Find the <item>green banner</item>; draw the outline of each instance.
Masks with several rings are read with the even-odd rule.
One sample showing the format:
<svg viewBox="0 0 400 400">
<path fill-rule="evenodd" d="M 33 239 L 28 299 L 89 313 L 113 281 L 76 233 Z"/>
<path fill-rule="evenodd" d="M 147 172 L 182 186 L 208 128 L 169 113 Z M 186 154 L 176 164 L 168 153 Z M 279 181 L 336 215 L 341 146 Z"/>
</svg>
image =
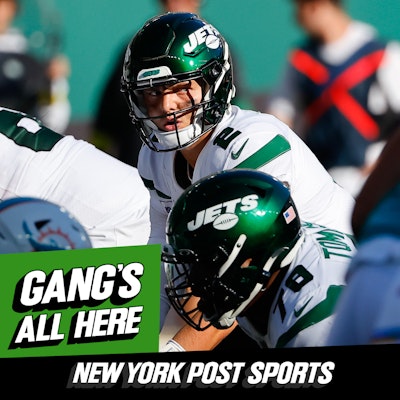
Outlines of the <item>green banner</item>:
<svg viewBox="0 0 400 400">
<path fill-rule="evenodd" d="M 161 249 L 159 245 L 70 250 L 0 255 L 1 276 L 0 281 L 0 358 L 49 356 L 144 353 L 158 352 L 159 334 L 159 318 L 160 255 Z"/>
</svg>

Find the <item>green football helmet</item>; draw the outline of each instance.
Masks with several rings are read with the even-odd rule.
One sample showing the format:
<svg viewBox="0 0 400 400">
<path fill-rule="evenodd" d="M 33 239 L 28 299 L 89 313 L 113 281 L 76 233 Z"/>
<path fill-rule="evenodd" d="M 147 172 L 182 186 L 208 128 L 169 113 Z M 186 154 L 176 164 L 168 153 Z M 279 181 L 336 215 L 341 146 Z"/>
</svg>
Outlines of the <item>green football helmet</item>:
<svg viewBox="0 0 400 400">
<path fill-rule="evenodd" d="M 174 308 L 187 323 L 198 330 L 205 330 L 211 325 L 221 329 L 230 327 L 238 315 L 242 313 L 260 291 L 264 291 L 273 272 L 290 264 L 295 256 L 303 238 L 300 219 L 289 190 L 282 182 L 267 174 L 260 171 L 247 169 L 236 169 L 221 172 L 208 176 L 189 187 L 178 199 L 169 215 L 166 229 L 167 243 L 163 248 L 162 256 L 167 279 L 166 292 Z"/>
<path fill-rule="evenodd" d="M 132 120 L 144 143 L 151 149 L 155 151 L 170 151 L 183 148 L 193 143 L 201 136 L 216 126 L 222 118 L 234 95 L 235 91 L 232 75 L 232 64 L 228 45 L 219 32 L 211 25 L 194 14 L 188 13 L 167 13 L 149 20 L 133 38 L 128 46 L 126 51 L 121 82 L 121 90 L 124 94 L 128 103 Z M 166 86 L 189 80 L 196 80 L 202 88 L 202 101 L 198 104 L 192 103 L 191 107 L 168 114 L 176 119 L 183 113 L 194 112 L 191 125 L 181 130 L 175 125 L 175 130 L 171 132 L 160 131 L 149 117 L 143 102 L 143 90 L 159 86 Z M 166 116 L 161 114 L 158 118 Z"/>
</svg>

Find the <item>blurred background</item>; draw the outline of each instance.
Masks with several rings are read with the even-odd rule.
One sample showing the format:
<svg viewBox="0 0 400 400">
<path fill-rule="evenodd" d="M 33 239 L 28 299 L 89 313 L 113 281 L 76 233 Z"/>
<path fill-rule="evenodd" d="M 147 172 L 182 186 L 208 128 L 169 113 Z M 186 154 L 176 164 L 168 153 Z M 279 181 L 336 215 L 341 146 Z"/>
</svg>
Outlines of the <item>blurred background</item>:
<svg viewBox="0 0 400 400">
<path fill-rule="evenodd" d="M 61 53 L 69 59 L 70 66 L 69 81 L 69 99 L 71 107 L 70 121 L 66 132 L 82 138 L 86 138 L 105 83 L 123 47 L 141 25 L 149 18 L 160 12 L 159 0 L 20 0 L 20 11 L 14 23 L 23 31 L 27 38 L 31 49 L 38 57 L 49 58 Z M 292 4 L 289 0 L 203 0 L 201 11 L 202 17 L 215 25 L 231 44 L 241 86 L 240 104 L 246 108 L 262 109 L 269 91 L 276 83 L 289 48 L 300 38 L 301 32 L 294 20 Z M 399 18 L 400 14 L 400 0 L 346 0 L 345 4 L 349 12 L 353 17 L 373 24 L 384 38 L 400 40 Z"/>
</svg>

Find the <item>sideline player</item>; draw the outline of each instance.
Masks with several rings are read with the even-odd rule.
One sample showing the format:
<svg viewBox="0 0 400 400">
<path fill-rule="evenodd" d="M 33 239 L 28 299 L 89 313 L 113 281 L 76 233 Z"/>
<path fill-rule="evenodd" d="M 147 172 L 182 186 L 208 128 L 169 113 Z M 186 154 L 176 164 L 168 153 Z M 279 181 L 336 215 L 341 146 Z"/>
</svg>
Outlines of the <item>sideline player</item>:
<svg viewBox="0 0 400 400">
<path fill-rule="evenodd" d="M 189 187 L 176 202 L 169 216 L 167 224 L 167 244 L 164 248 L 163 254 L 168 282 L 166 290 L 171 303 L 183 319 L 200 332 L 211 325 L 219 329 L 229 328 L 237 320 L 240 327 L 263 348 L 302 347 L 323 346 L 334 320 L 334 308 L 345 283 L 345 277 L 349 263 L 356 250 L 352 236 L 326 227 L 301 221 L 294 202 L 287 187 L 281 182 L 271 176 L 260 171 L 237 169 L 217 173 L 203 179 Z"/>
<path fill-rule="evenodd" d="M 82 224 L 90 237 L 93 247 L 109 247 L 147 244 L 150 230 L 149 219 L 149 194 L 136 169 L 123 163 L 82 140 L 78 140 L 71 135 L 61 135 L 45 127 L 35 118 L 14 110 L 0 108 L 0 146 L 1 150 L 0 167 L 0 199 L 31 196 L 42 198 L 67 208 Z"/>
<path fill-rule="evenodd" d="M 235 91 L 229 46 L 221 34 L 206 21 L 191 13 L 168 13 L 153 18 L 146 22 L 133 38 L 127 48 L 121 85 L 128 102 L 133 123 L 145 144 L 139 154 L 138 170 L 151 193 L 151 232 L 150 243 L 165 243 L 165 230 L 168 213 L 183 190 L 193 182 L 212 173 L 233 168 L 252 168 L 267 172 L 288 184 L 301 216 L 305 220 L 351 233 L 350 218 L 354 200 L 345 190 L 335 183 L 303 141 L 286 125 L 270 115 L 243 109 L 231 104 Z M 184 326 L 185 334 L 178 340 L 180 349 L 204 350 L 213 349 L 228 332 L 201 333 L 195 331 L 188 326 Z M 162 286 L 161 322 L 162 327 L 170 305 Z M 162 281 L 166 278 L 162 271 Z"/>
</svg>

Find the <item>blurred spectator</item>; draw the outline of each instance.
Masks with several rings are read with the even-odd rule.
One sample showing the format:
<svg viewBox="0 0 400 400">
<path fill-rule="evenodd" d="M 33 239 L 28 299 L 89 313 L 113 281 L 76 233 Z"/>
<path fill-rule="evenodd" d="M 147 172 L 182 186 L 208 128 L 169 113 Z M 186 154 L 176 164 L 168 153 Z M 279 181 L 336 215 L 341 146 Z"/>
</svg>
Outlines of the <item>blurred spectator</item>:
<svg viewBox="0 0 400 400">
<path fill-rule="evenodd" d="M 69 124 L 71 116 L 71 107 L 69 99 L 69 83 L 68 78 L 70 74 L 70 66 L 69 59 L 63 54 L 58 54 L 47 61 L 47 73 L 51 83 L 51 96 L 50 103 L 44 106 L 42 119 L 52 129 L 63 134 L 65 132 Z"/>
<path fill-rule="evenodd" d="M 400 165 L 399 157 L 400 147 L 400 126 L 396 133 L 391 136 L 378 159 L 375 167 L 370 174 L 356 199 L 352 217 L 352 224 L 358 244 L 358 250 L 351 262 L 347 279 L 348 283 L 339 300 L 337 308 L 337 318 L 327 342 L 328 345 L 357 345 L 377 343 L 400 343 L 400 320 L 399 316 L 400 296 Z"/>
<path fill-rule="evenodd" d="M 163 12 L 189 12 L 198 14 L 201 6 L 202 0 L 159 0 L 159 2 Z"/>
<path fill-rule="evenodd" d="M 53 54 L 45 57 L 39 57 L 34 52 L 27 36 L 22 28 L 17 27 L 16 18 L 28 8 L 34 8 L 35 2 L 25 2 L 21 0 L 0 0 L 0 105 L 25 112 L 40 118 L 47 126 L 59 132 L 64 132 L 69 122 L 71 112 L 68 97 L 69 88 L 67 79 L 70 72 L 69 60 L 63 55 Z"/>
<path fill-rule="evenodd" d="M 31 114 L 40 117 L 40 107 L 50 99 L 50 82 L 47 76 L 44 65 L 38 60 L 27 53 L 27 44 L 26 39 L 20 31 L 12 26 L 15 17 L 19 9 L 19 5 L 17 0 L 0 0 L 0 105 L 20 110 Z"/>
<path fill-rule="evenodd" d="M 292 51 L 280 83 L 270 98 L 267 107 L 267 112 L 272 113 L 292 127 L 305 141 L 338 183 L 356 195 L 368 174 L 385 141 L 391 134 L 400 117 L 400 44 L 393 41 L 387 42 L 379 38 L 375 29 L 366 23 L 352 19 L 345 10 L 341 0 L 292 0 L 297 22 L 307 35 L 303 44 Z"/>
</svg>

